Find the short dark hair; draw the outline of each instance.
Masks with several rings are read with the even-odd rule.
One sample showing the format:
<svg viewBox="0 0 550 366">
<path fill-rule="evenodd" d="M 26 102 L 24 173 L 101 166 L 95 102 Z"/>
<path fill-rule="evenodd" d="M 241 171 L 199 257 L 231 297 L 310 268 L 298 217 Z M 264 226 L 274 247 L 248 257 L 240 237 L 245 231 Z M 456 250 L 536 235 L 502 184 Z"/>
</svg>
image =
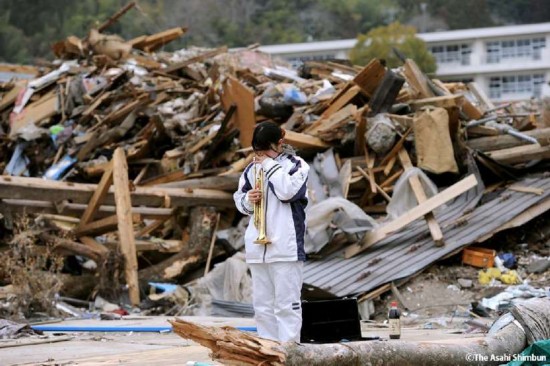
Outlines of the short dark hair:
<svg viewBox="0 0 550 366">
<path fill-rule="evenodd" d="M 277 144 L 284 136 L 284 132 L 279 125 L 273 122 L 267 121 L 266 122 L 262 122 L 257 125 L 254 130 L 252 140 L 252 144 L 253 150 L 258 151 L 271 150 L 273 144 Z"/>
</svg>

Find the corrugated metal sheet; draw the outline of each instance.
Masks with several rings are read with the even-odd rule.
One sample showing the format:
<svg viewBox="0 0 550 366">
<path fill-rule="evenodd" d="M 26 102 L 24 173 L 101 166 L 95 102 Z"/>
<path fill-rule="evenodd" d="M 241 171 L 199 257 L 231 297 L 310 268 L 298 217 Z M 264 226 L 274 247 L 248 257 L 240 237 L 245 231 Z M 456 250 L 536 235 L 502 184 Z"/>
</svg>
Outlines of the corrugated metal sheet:
<svg viewBox="0 0 550 366">
<path fill-rule="evenodd" d="M 349 259 L 343 258 L 343 251 L 337 252 L 323 260 L 306 262 L 304 269 L 304 283 L 321 289 L 339 297 L 361 294 L 374 289 L 383 284 L 413 275 L 436 261 L 494 231 L 532 206 L 542 202 L 550 197 L 550 178 L 546 177 L 524 179 L 518 185 L 541 188 L 545 191 L 542 195 L 506 190 L 494 199 L 481 205 L 473 210 L 480 200 L 482 187 L 474 188 L 459 197 L 436 216 L 444 234 L 445 242 L 444 247 L 436 247 L 429 233 L 428 227 L 424 220 L 418 220 L 399 232 L 385 239 L 363 253 Z"/>
</svg>

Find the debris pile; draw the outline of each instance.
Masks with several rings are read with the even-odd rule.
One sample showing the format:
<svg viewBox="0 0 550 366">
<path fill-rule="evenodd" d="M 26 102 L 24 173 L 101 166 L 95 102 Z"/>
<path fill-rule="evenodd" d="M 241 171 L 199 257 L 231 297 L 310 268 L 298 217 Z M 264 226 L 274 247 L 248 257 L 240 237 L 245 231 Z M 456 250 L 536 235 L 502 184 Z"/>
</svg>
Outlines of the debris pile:
<svg viewBox="0 0 550 366">
<path fill-rule="evenodd" d="M 109 23 L 82 39 L 72 36 L 52 46 L 58 61 L 38 67 L 10 67 L 16 73 L 34 74 L 34 78 L 9 80 L 0 82 L 0 170 L 0 211 L 4 228 L 11 230 L 18 214 L 33 214 L 36 245 L 52 255 L 78 258 L 69 277 L 80 278 L 68 293 L 78 297 L 110 291 L 118 294 L 127 290 L 131 305 L 139 305 L 149 281 L 181 283 L 201 275 L 196 270 L 228 258 L 241 249 L 243 221 L 234 208 L 232 196 L 240 173 L 252 161 L 251 140 L 255 123 L 273 119 L 286 129 L 286 142 L 312 163 L 309 191 L 307 250 L 312 259 L 306 267 L 305 283 L 332 296 L 362 295 L 368 300 L 389 289 L 389 282 L 410 276 L 443 257 L 506 228 L 518 226 L 548 210 L 549 177 L 540 174 L 518 183 L 528 173 L 536 173 L 550 156 L 550 128 L 539 128 L 540 110 L 532 101 L 495 106 L 474 83 L 446 83 L 426 77 L 412 59 L 405 59 L 402 67 L 392 71 L 376 58 L 362 68 L 345 62 L 306 62 L 298 71 L 252 48 L 236 50 L 191 48 L 173 52 L 158 51 L 167 43 L 185 34 L 186 28 L 176 28 L 130 40 L 102 33 Z M 432 254 L 416 267 L 401 261 L 411 270 L 378 277 L 386 262 L 383 255 L 367 257 L 393 240 L 410 246 L 402 249 L 414 256 L 429 247 Z M 498 215 L 497 203 L 515 199 L 523 204 L 483 232 L 469 226 L 477 217 Z M 357 256 L 353 271 L 341 271 L 331 264 Z M 462 226 L 465 233 L 457 241 L 453 231 Z M 0 285 L 11 285 L 8 277 L 0 279 Z M 332 268 L 332 276 L 326 275 L 323 268 Z"/>
</svg>

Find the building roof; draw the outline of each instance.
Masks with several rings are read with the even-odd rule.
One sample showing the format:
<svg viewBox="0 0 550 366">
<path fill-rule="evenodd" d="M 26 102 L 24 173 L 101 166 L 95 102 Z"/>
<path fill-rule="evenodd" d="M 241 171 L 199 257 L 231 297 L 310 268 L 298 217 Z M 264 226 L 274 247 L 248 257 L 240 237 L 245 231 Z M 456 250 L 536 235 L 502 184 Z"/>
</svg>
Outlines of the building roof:
<svg viewBox="0 0 550 366">
<path fill-rule="evenodd" d="M 485 38 L 493 38 L 497 37 L 501 38 L 525 35 L 550 33 L 550 22 L 544 23 L 481 28 L 448 31 L 425 33 L 419 33 L 418 37 L 429 43 L 456 41 Z M 267 45 L 259 47 L 261 51 L 273 54 L 286 54 L 310 52 L 319 52 L 351 49 L 357 41 L 356 39 L 345 39 L 341 40 L 337 40 L 313 42 L 271 45 Z"/>
</svg>

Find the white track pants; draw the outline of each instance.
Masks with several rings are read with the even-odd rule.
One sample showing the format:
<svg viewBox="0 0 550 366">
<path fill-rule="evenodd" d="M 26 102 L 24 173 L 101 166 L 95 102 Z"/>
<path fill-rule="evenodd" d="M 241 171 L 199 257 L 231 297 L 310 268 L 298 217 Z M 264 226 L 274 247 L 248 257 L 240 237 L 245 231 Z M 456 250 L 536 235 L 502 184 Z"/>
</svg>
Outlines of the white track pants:
<svg viewBox="0 0 550 366">
<path fill-rule="evenodd" d="M 302 323 L 302 314 L 300 297 L 303 278 L 303 262 L 298 261 L 294 262 L 281 262 L 254 264 L 249 264 L 252 277 L 253 303 L 258 334 L 261 337 L 283 342 L 288 341 L 299 342 Z"/>
</svg>

